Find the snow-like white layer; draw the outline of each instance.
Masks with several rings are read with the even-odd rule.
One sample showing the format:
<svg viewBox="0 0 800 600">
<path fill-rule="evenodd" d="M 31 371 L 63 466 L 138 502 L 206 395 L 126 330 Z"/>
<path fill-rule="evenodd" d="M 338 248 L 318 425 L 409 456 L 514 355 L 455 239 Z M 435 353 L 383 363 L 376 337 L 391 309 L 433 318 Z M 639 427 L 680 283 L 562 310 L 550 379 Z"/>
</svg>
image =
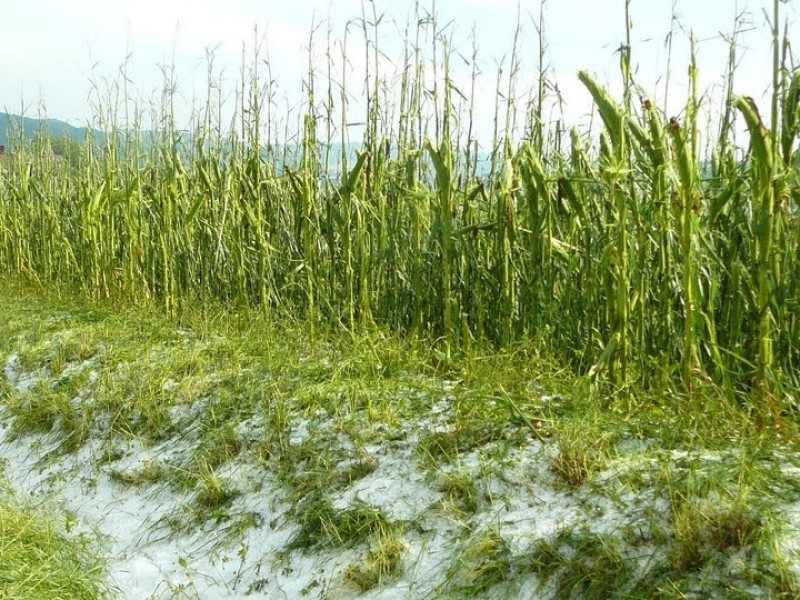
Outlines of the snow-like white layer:
<svg viewBox="0 0 800 600">
<path fill-rule="evenodd" d="M 94 533 L 108 561 L 108 584 L 122 598 L 131 600 L 180 597 L 209 599 L 258 598 L 330 598 L 407 599 L 435 597 L 444 588 L 471 536 L 487 531 L 498 531 L 513 554 L 524 554 L 535 541 L 555 535 L 561 529 L 579 524 L 599 533 L 616 533 L 648 499 L 622 492 L 618 501 L 590 491 L 572 492 L 556 485 L 549 467 L 554 451 L 534 441 L 502 453 L 502 460 L 480 450 L 465 454 L 452 469 L 473 475 L 480 497 L 476 513 L 458 517 L 438 507 L 444 497 L 434 477 L 423 469 L 409 443 L 426 432 L 445 431 L 452 408 L 447 400 L 435 402 L 429 413 L 406 425 L 406 440 L 373 444 L 364 449 L 376 466 L 370 473 L 330 496 L 336 508 L 345 509 L 360 501 L 381 509 L 391 519 L 410 524 L 405 533 L 407 552 L 400 574 L 372 590 L 361 593 L 342 576 L 349 565 L 362 559 L 366 550 L 286 550 L 299 525 L 292 517 L 290 492 L 269 469 L 244 455 L 221 468 L 216 474 L 239 493 L 228 510 L 229 518 L 190 526 L 193 491 L 177 490 L 164 483 L 130 483 L 154 465 L 182 465 L 191 455 L 197 436 L 191 434 L 150 447 L 128 440 L 91 440 L 74 453 L 59 455 L 57 438 L 50 434 L 11 436 L 8 415 L 0 415 L 0 472 L 19 493 L 67 514 L 77 531 Z M 22 394 L 35 393 L 35 385 L 50 376 L 45 372 L 24 373 L 16 354 L 5 360 L 4 376 Z M 331 425 L 322 417 L 294 422 L 289 438 L 292 445 L 300 446 Z M 553 589 L 541 589 L 535 576 L 527 575 L 508 585 L 507 597 L 551 598 Z M 262 436 L 266 419 L 257 415 L 237 425 L 236 433 L 245 444 Z M 173 421 L 188 427 L 205 406 L 203 400 L 172 412 Z M 90 362 L 68 367 L 74 370 L 95 368 Z M 337 435 L 328 432 L 333 444 Z"/>
</svg>

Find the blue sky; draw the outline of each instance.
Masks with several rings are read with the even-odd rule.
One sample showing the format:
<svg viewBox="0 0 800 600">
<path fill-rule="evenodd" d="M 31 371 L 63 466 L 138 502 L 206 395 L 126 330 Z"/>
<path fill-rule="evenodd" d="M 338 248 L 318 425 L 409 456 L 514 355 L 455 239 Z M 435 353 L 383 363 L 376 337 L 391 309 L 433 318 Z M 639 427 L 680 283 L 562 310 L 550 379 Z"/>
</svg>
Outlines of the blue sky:
<svg viewBox="0 0 800 600">
<path fill-rule="evenodd" d="M 362 14 L 362 0 L 226 0 L 3 0 L 0 22 L 0 109 L 36 116 L 44 106 L 47 114 L 80 125 L 92 119 L 90 90 L 99 90 L 109 103 L 124 65 L 129 95 L 142 107 L 157 101 L 163 86 L 163 70 L 172 67 L 177 81 L 176 112 L 181 120 L 206 99 L 209 56 L 213 55 L 213 79 L 222 82 L 223 96 L 230 98 L 241 68 L 244 43 L 250 56 L 255 39 L 262 45 L 262 59 L 268 54 L 274 80 L 276 104 L 288 111 L 300 104 L 301 80 L 307 71 L 309 31 L 313 22 L 322 23 L 315 36 L 315 62 L 320 66 L 329 29 L 333 40 L 343 40 L 346 23 L 350 21 L 347 76 L 354 82 L 364 73 L 363 46 L 357 20 Z M 697 37 L 702 88 L 713 97 L 718 94 L 729 50 L 723 35 L 732 33 L 738 14 L 744 32 L 740 39 L 737 91 L 760 99 L 769 91 L 770 36 L 764 11 L 771 11 L 772 0 L 631 0 L 633 56 L 638 81 L 663 104 L 667 57 L 666 36 L 674 28 L 669 107 L 678 114 L 686 89 L 689 30 Z M 550 80 L 556 83 L 567 103 L 564 109 L 553 107 L 552 118 L 563 116 L 572 123 L 587 119 L 591 104 L 575 75 L 578 69 L 587 69 L 618 92 L 618 47 L 624 39 L 624 0 L 546 0 L 544 22 Z M 524 60 L 518 79 L 518 96 L 536 84 L 538 2 L 510 0 L 436 0 L 439 25 L 447 25 L 457 50 L 468 56 L 472 53 L 472 31 L 476 32 L 481 73 L 476 88 L 482 136 L 488 135 L 494 108 L 497 71 L 502 64 L 506 71 L 518 14 L 525 30 L 519 46 Z M 374 10 L 384 17 L 379 45 L 385 54 L 380 67 L 388 74 L 401 60 L 401 34 L 413 12 L 414 2 L 378 0 L 364 4 L 368 15 Z M 781 4 L 793 35 L 798 31 L 796 2 Z M 456 86 L 468 86 L 468 64 L 454 60 Z M 357 97 L 362 86 L 356 82 L 348 89 Z M 420 0 L 421 7 L 430 10 L 432 2 Z"/>
</svg>

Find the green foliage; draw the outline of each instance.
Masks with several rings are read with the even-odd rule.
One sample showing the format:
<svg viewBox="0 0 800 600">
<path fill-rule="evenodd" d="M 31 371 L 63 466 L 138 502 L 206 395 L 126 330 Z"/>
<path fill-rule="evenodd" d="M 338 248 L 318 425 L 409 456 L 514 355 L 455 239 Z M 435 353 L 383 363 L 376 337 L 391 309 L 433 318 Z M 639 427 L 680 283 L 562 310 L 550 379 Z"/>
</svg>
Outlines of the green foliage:
<svg viewBox="0 0 800 600">
<path fill-rule="evenodd" d="M 336 509 L 329 498 L 319 492 L 308 496 L 297 506 L 295 518 L 301 525 L 300 529 L 291 540 L 288 547 L 290 549 L 323 547 L 346 548 L 368 541 L 372 536 L 384 537 L 391 536 L 397 527 L 381 510 L 362 502 L 357 502 L 347 509 Z"/>
<path fill-rule="evenodd" d="M 177 488 L 188 494 L 186 504 L 164 519 L 176 534 L 208 528 L 229 540 L 263 524 L 261 513 L 242 511 L 240 469 L 244 463 L 265 469 L 264 485 L 284 484 L 290 509 L 273 526 L 296 525 L 286 551 L 347 553 L 342 582 L 364 590 L 392 582 L 406 559 L 448 522 L 454 555 L 434 585 L 442 597 L 515 597 L 540 581 L 545 597 L 675 597 L 711 590 L 725 597 L 748 597 L 742 591 L 754 586 L 776 597 L 797 597 L 785 507 L 797 501 L 798 483 L 790 441 L 797 437 L 792 421 L 783 421 L 784 430 L 755 432 L 750 414 L 709 381 L 690 394 L 667 390 L 606 397 L 603 388 L 539 358 L 535 346 L 518 344 L 509 349 L 470 357 L 459 365 L 440 364 L 438 374 L 430 365 L 440 353 L 373 330 L 357 338 L 307 323 L 295 328 L 253 314 L 210 312 L 205 306 L 183 313 L 179 322 L 150 309 L 87 300 L 6 280 L 0 291 L 4 315 L 0 327 L 6 375 L 0 377 L 0 402 L 14 414 L 13 432 L 50 431 L 48 439 L 73 452 L 88 439 L 98 443 L 96 458 L 117 482 L 148 492 L 152 486 Z M 382 477 L 386 447 L 429 475 L 428 485 L 441 496 L 419 504 L 417 515 L 399 522 L 387 507 L 346 498 L 360 479 Z M 566 501 L 577 508 L 577 522 L 565 516 L 554 535 L 539 529 L 537 507 Z M 152 451 L 131 464 L 128 437 Z M 506 511 L 523 498 L 532 514 L 520 515 Z"/>
<path fill-rule="evenodd" d="M 457 555 L 454 563 L 449 570 L 445 588 L 449 591 L 457 592 L 466 597 L 481 597 L 486 595 L 491 588 L 511 579 L 514 575 L 511 552 L 506 542 L 495 529 L 488 529 L 478 533 L 467 540 L 464 546 Z"/>
<path fill-rule="evenodd" d="M 406 545 L 398 535 L 379 535 L 370 541 L 370 548 L 364 562 L 351 564 L 345 572 L 345 578 L 351 581 L 363 592 L 383 584 L 400 570 L 402 562 L 407 550 Z"/>
<path fill-rule="evenodd" d="M 492 170 L 479 179 L 474 165 L 463 164 L 462 129 L 472 124 L 459 118 L 449 93 L 429 99 L 417 96 L 421 83 L 410 74 L 396 101 L 412 110 L 394 124 L 371 103 L 368 120 L 371 142 L 355 155 L 343 141 L 341 179 L 325 175 L 326 145 L 316 141 L 324 123 L 335 129 L 335 113 L 311 111 L 306 115 L 298 161 L 291 161 L 289 139 L 274 148 L 256 148 L 246 142 L 275 123 L 261 120 L 263 98 L 255 94 L 231 133 L 215 125 L 212 105 L 200 111 L 190 138 L 168 128 L 132 135 L 116 130 L 112 119 L 101 150 L 60 135 L 20 147 L 0 183 L 0 269 L 40 281 L 66 284 L 94 297 L 157 302 L 173 314 L 200 302 L 346 326 L 351 331 L 377 323 L 441 343 L 443 363 L 478 346 L 506 346 L 529 335 L 566 365 L 622 388 L 637 380 L 654 384 L 669 372 L 689 390 L 705 377 L 744 398 L 759 388 L 758 400 L 780 404 L 779 391 L 797 385 L 800 327 L 793 307 L 800 306 L 800 286 L 787 274 L 800 271 L 800 230 L 797 226 L 797 180 L 785 169 L 796 162 L 797 76 L 786 80 L 780 150 L 749 99 L 735 101 L 752 137 L 752 153 L 738 154 L 728 138 L 709 150 L 717 172 L 705 174 L 709 160 L 698 154 L 698 96 L 692 86 L 684 121 L 670 120 L 648 99 L 642 112 L 618 102 L 587 73 L 578 74 L 596 102 L 605 127 L 597 144 L 575 129 L 569 150 L 546 135 L 538 145 L 506 139 L 491 156 Z M 421 73 L 425 64 L 419 55 L 409 55 L 406 73 Z M 374 140 L 397 138 L 404 144 L 385 152 Z M 437 109 L 433 131 L 420 125 L 430 109 Z M 317 101 L 312 80 L 306 81 L 312 108 Z M 448 51 L 431 66 L 447 66 Z M 168 108 L 159 123 L 174 122 Z"/>
<path fill-rule="evenodd" d="M 0 598 L 19 600 L 56 600 L 66 598 L 77 600 L 96 600 L 110 596 L 101 583 L 105 565 L 79 541 L 69 536 L 50 519 L 35 511 L 9 504 L 6 498 L 0 500 L 0 589 Z"/>
<path fill-rule="evenodd" d="M 62 158 L 70 168 L 75 169 L 78 167 L 83 153 L 82 144 L 78 141 L 72 138 L 65 136 L 55 137 L 50 139 L 50 145 L 53 152 L 56 156 Z"/>
</svg>

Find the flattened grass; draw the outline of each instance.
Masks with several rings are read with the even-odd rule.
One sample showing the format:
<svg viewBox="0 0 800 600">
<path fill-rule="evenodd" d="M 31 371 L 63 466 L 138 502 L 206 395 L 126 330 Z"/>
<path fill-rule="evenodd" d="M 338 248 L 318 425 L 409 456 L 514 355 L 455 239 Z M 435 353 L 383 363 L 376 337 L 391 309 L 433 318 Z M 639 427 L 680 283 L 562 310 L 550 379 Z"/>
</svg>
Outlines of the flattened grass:
<svg viewBox="0 0 800 600">
<path fill-rule="evenodd" d="M 193 494 L 184 512 L 175 515 L 176 530 L 215 524 L 232 529 L 258 526 L 259 519 L 234 514 L 239 491 L 223 469 L 232 461 L 250 460 L 272 471 L 287 490 L 298 532 L 286 551 L 364 551 L 341 575 L 362 591 L 392 580 L 402 570 L 407 550 L 406 534 L 417 525 L 395 520 L 379 507 L 363 503 L 334 505 L 334 496 L 376 470 L 375 445 L 401 445 L 411 460 L 417 460 L 442 499 L 430 507 L 436 515 L 470 524 L 501 499 L 487 492 L 486 481 L 504 478 L 504 458 L 533 447 L 545 456 L 535 471 L 518 471 L 532 481 L 589 503 L 600 497 L 624 508 L 627 496 L 640 495 L 650 516 L 643 526 L 637 513 L 627 512 L 618 532 L 584 532 L 569 526 L 521 553 L 497 529 L 477 529 L 473 541 L 453 556 L 440 590 L 476 598 L 498 589 L 512 588 L 520 578 L 537 577 L 561 590 L 561 598 L 578 592 L 599 597 L 637 589 L 669 598 L 697 588 L 725 593 L 735 590 L 717 575 L 743 555 L 736 590 L 747 584 L 790 598 L 797 585 L 783 546 L 779 504 L 796 501 L 798 484 L 775 463 L 793 448 L 795 425 L 787 418 L 779 429 L 761 427 L 750 411 L 712 384 L 686 390 L 647 387 L 609 396 L 606 386 L 557 367 L 536 344 L 517 343 L 510 351 L 474 352 L 447 363 L 424 341 L 403 340 L 373 328 L 359 337 L 315 326 L 275 323 L 256 317 L 197 310 L 172 318 L 146 307 L 118 304 L 113 309 L 65 294 L 60 298 L 8 278 L 0 293 L 6 319 L 0 326 L 3 361 L 18 355 L 20 373 L 4 375 L 0 400 L 20 421 L 18 433 L 47 430 L 70 441 L 62 451 L 73 452 L 90 437 L 134 439 L 146 449 L 176 436 L 188 444 L 185 454 L 118 471 L 112 444 L 104 458 L 119 483 L 142 487 L 166 482 Z M 24 373 L 42 376 L 36 387 L 21 391 L 10 378 Z M 655 555 L 653 566 L 643 572 L 633 555 L 643 548 Z M 63 415 L 32 400 L 42 390 Z M 467 460 L 480 463 L 479 473 L 465 465 Z"/>
<path fill-rule="evenodd" d="M 95 600 L 112 597 L 103 582 L 105 567 L 100 557 L 87 546 L 87 542 L 68 534 L 52 520 L 52 516 L 28 507 L 20 507 L 13 503 L 8 503 L 4 492 L 0 488 L 0 598 L 11 600 Z"/>
</svg>

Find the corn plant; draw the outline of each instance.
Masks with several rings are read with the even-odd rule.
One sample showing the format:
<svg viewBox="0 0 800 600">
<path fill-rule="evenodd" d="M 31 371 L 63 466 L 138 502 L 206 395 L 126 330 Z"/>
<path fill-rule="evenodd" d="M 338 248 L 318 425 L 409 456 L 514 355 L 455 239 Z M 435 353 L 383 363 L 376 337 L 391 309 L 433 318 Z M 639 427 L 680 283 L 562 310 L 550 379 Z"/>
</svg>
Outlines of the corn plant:
<svg viewBox="0 0 800 600">
<path fill-rule="evenodd" d="M 257 49 L 243 60 L 232 116 L 224 111 L 226 96 L 209 56 L 207 94 L 186 132 L 176 127 L 174 73 L 165 68 L 164 96 L 148 106 L 127 99 L 125 80 L 105 94 L 97 88 L 93 100 L 103 137 L 90 136 L 73 162 L 60 158 L 49 135 L 17 139 L 0 167 L 0 267 L 6 273 L 78 289 L 94 297 L 157 304 L 174 314 L 204 303 L 261 310 L 276 318 L 301 319 L 325 326 L 390 328 L 437 343 L 447 362 L 477 348 L 506 347 L 528 337 L 569 368 L 621 389 L 637 381 L 646 386 L 669 380 L 691 391 L 700 377 L 774 411 L 783 409 L 780 392 L 800 384 L 800 189 L 797 141 L 800 130 L 800 73 L 791 61 L 788 29 L 781 35 L 777 1 L 773 17 L 773 92 L 769 124 L 762 119 L 754 102 L 736 95 L 736 35 L 732 37 L 720 122 L 712 135 L 700 126 L 706 103 L 692 49 L 687 102 L 677 118 L 638 85 L 632 63 L 630 2 L 625 2 L 626 36 L 620 53 L 623 87 L 619 95 L 583 70 L 576 76 L 591 94 L 602 128 L 580 129 L 549 120 L 544 1 L 539 14 L 538 80 L 525 97 L 523 53 L 515 36 L 510 61 L 498 65 L 494 116 L 475 109 L 480 72 L 476 46 L 464 60 L 473 82 L 458 84 L 460 57 L 449 29 L 438 24 L 435 7 L 413 5 L 396 73 L 386 66 L 381 30 L 386 24 L 374 3 L 347 26 L 340 41 L 328 38 L 325 64 L 312 60 L 314 33 L 309 38 L 309 67 L 302 77 L 302 105 L 282 113 L 269 60 Z M 476 137 L 477 119 L 492 119 L 493 135 L 485 150 Z M 347 58 L 361 54 L 368 68 L 365 81 L 354 81 Z M 737 117 L 746 124 L 750 145 L 742 149 L 735 138 Z M 356 124 L 364 130 L 361 145 L 352 143 L 349 133 Z"/>
</svg>

